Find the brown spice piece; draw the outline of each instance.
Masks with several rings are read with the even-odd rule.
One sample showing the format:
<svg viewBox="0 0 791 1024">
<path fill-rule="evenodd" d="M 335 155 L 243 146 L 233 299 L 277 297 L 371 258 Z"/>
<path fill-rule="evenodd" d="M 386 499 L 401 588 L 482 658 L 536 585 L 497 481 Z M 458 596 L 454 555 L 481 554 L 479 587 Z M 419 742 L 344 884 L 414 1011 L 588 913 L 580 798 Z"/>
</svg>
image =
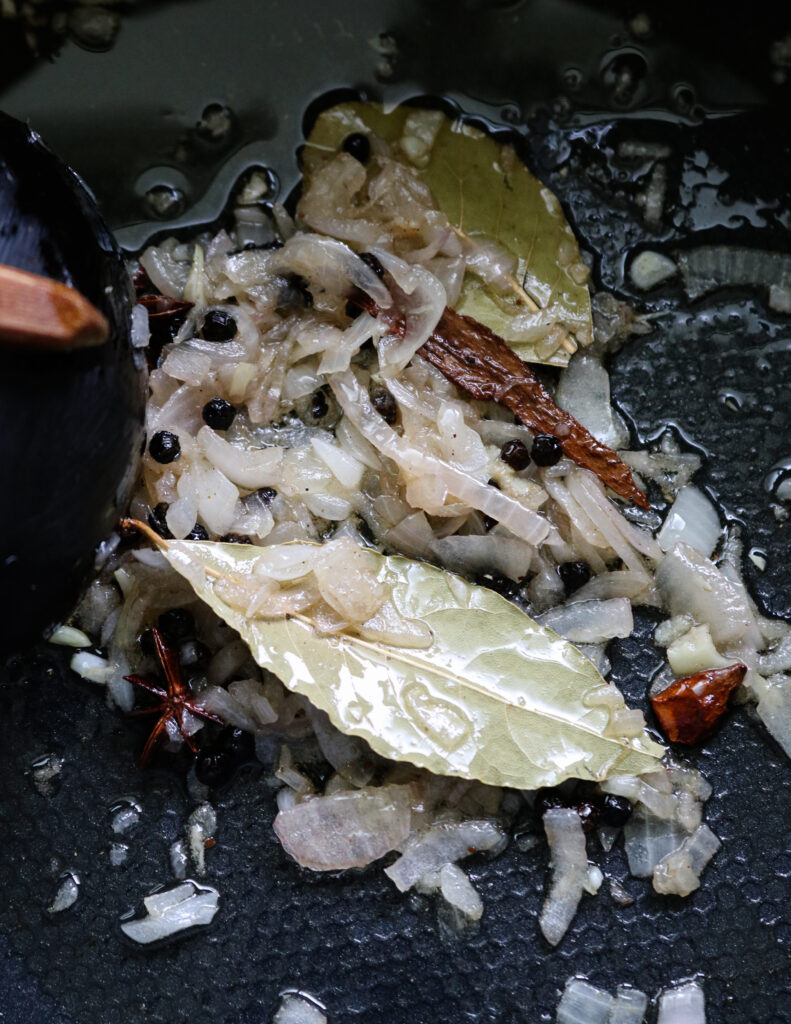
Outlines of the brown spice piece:
<svg viewBox="0 0 791 1024">
<path fill-rule="evenodd" d="M 688 745 L 699 743 L 710 735 L 726 709 L 731 692 L 741 685 L 747 670 L 745 665 L 737 663 L 731 666 L 699 672 L 679 679 L 651 699 L 652 706 L 662 728 L 672 742 Z"/>
<path fill-rule="evenodd" d="M 646 509 L 651 508 L 647 498 L 634 482 L 631 472 L 614 451 L 598 441 L 568 413 L 558 407 L 528 365 L 523 362 L 501 337 L 476 320 L 446 307 L 434 331 L 418 352 L 456 385 L 478 400 L 493 400 L 506 407 L 535 434 L 550 434 L 558 440 L 565 454 L 578 465 L 591 471 L 608 487 L 621 497 Z M 351 300 L 384 322 L 393 333 L 404 334 L 405 320 L 398 312 L 380 309 L 369 297 L 358 292 Z"/>
</svg>

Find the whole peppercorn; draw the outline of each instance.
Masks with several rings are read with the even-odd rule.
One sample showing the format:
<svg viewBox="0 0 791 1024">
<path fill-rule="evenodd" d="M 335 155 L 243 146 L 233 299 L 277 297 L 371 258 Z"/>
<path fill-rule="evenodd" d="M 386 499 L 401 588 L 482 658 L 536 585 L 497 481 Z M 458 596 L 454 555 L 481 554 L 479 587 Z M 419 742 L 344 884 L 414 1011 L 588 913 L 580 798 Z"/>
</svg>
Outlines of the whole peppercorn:
<svg viewBox="0 0 791 1024">
<path fill-rule="evenodd" d="M 161 613 L 157 620 L 157 628 L 166 640 L 173 642 L 184 639 L 195 633 L 195 621 L 193 615 L 185 608 L 173 608 Z"/>
<path fill-rule="evenodd" d="M 207 312 L 204 317 L 200 336 L 205 340 L 213 342 L 226 342 L 232 340 L 237 334 L 237 324 L 235 319 L 228 311 L 214 309 Z"/>
<path fill-rule="evenodd" d="M 310 412 L 314 420 L 319 420 L 326 416 L 329 408 L 326 394 L 321 389 L 313 394 L 311 401 Z"/>
<path fill-rule="evenodd" d="M 237 410 L 230 402 L 218 397 L 212 399 L 203 406 L 202 413 L 202 417 L 205 423 L 214 430 L 228 430 L 233 423 Z"/>
<path fill-rule="evenodd" d="M 391 426 L 396 423 L 398 416 L 398 405 L 393 395 L 387 388 L 382 385 L 372 385 L 370 389 L 370 395 L 373 406 L 382 418 Z"/>
<path fill-rule="evenodd" d="M 589 566 L 584 562 L 580 561 L 564 562 L 558 568 L 558 573 L 564 585 L 566 591 L 569 595 L 581 587 L 591 578 L 591 571 Z"/>
<path fill-rule="evenodd" d="M 363 164 L 367 163 L 370 156 L 370 142 L 367 135 L 359 132 L 355 132 L 346 136 L 343 142 L 342 147 L 343 151 L 350 155 Z"/>
<path fill-rule="evenodd" d="M 181 448 L 178 435 L 168 430 L 161 430 L 153 435 L 149 444 L 149 452 L 154 460 L 161 464 L 168 464 L 177 460 L 181 454 Z"/>
<path fill-rule="evenodd" d="M 277 496 L 277 490 L 269 485 L 264 487 L 260 488 L 254 493 L 268 506 L 272 503 Z"/>
<path fill-rule="evenodd" d="M 613 794 L 605 794 L 599 810 L 599 817 L 602 824 L 614 827 L 623 827 L 629 820 L 633 812 L 633 806 L 627 798 Z"/>
<path fill-rule="evenodd" d="M 511 439 L 503 444 L 500 454 L 501 459 L 515 471 L 521 471 L 527 468 L 531 460 L 530 454 L 525 444 L 520 439 Z"/>
<path fill-rule="evenodd" d="M 372 253 L 365 252 L 361 252 L 358 257 L 380 278 L 383 278 L 385 273 L 384 269 L 379 259 Z"/>
<path fill-rule="evenodd" d="M 556 464 L 561 458 L 563 453 L 561 444 L 555 437 L 549 434 L 538 434 L 534 439 L 533 445 L 531 453 L 533 461 L 540 467 L 548 467 Z"/>
<path fill-rule="evenodd" d="M 207 541 L 209 537 L 207 530 L 200 524 L 196 523 L 187 535 L 185 539 L 199 541 Z"/>
</svg>

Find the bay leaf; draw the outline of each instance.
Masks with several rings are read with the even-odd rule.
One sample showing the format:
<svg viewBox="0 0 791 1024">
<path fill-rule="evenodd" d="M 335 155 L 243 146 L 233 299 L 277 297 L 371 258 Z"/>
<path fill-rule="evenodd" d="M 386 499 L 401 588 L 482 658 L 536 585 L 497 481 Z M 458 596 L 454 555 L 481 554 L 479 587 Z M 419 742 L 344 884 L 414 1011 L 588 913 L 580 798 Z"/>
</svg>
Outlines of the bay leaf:
<svg viewBox="0 0 791 1024">
<path fill-rule="evenodd" d="M 452 225 L 472 240 L 494 239 L 518 259 L 513 295 L 498 295 L 472 273 L 467 273 L 456 311 L 475 317 L 506 340 L 525 361 L 565 366 L 576 343 L 587 345 L 592 339 L 591 302 L 578 244 L 555 195 L 532 175 L 510 146 L 504 146 L 464 121 L 442 117 L 441 125 L 420 173 Z M 397 147 L 411 109 L 402 105 L 387 113 L 376 103 L 349 102 L 331 107 L 318 117 L 305 145 L 302 163 L 306 182 L 324 160 L 338 151 L 347 135 L 353 132 L 376 133 Z M 519 293 L 523 288 L 538 309 L 551 309 L 551 320 L 566 334 L 566 346 L 542 355 L 541 346 L 519 338 L 514 328 L 517 318 L 529 311 Z"/>
<path fill-rule="evenodd" d="M 606 735 L 610 713 L 602 706 L 589 706 L 586 699 L 605 684 L 593 664 L 572 645 L 541 626 L 500 595 L 426 563 L 367 551 L 376 563 L 376 581 L 384 585 L 399 615 L 425 623 L 431 631 L 430 646 L 408 649 L 372 642 L 350 633 L 322 634 L 302 615 L 279 619 L 251 618 L 230 605 L 219 594 L 229 583 L 249 581 L 262 554 L 273 549 L 214 542 L 164 541 L 143 526 L 177 571 L 189 580 L 198 595 L 245 640 L 258 664 L 277 675 L 289 689 L 303 695 L 327 714 L 338 729 L 366 740 L 375 751 L 386 757 L 409 762 L 437 773 L 519 788 L 555 785 L 569 777 L 599 780 L 613 774 L 639 774 L 656 770 L 664 750 L 645 733 L 633 739 Z"/>
</svg>

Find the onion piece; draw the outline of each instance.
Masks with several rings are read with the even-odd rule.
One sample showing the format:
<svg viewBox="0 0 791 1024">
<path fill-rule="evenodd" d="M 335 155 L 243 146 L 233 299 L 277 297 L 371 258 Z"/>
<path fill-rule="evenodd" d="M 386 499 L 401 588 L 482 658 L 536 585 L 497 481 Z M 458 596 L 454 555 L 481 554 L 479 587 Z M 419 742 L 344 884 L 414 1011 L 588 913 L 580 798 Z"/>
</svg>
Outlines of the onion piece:
<svg viewBox="0 0 791 1024">
<path fill-rule="evenodd" d="M 709 557 L 715 549 L 721 533 L 721 527 L 716 509 L 705 495 L 697 488 L 691 485 L 686 485 L 680 489 L 674 502 L 669 510 L 657 537 L 658 544 L 664 553 L 669 551 L 681 540 L 705 556 Z"/>
<path fill-rule="evenodd" d="M 660 997 L 657 1024 L 706 1024 L 705 1005 L 705 996 L 702 988 L 695 980 L 663 991 Z"/>
<path fill-rule="evenodd" d="M 615 1001 L 608 993 L 579 978 L 572 978 L 567 981 L 556 1012 L 555 1024 L 610 1024 Z"/>
<path fill-rule="evenodd" d="M 498 532 L 485 535 L 454 535 L 433 541 L 432 548 L 444 567 L 470 575 L 493 572 L 515 581 L 522 579 L 529 571 L 533 554 L 533 549 L 522 541 Z"/>
<path fill-rule="evenodd" d="M 653 886 L 656 892 L 663 894 L 673 894 L 684 897 L 700 887 L 700 875 L 721 846 L 721 842 L 706 824 L 699 824 L 692 834 L 686 838 L 677 850 L 667 855 L 653 868 Z"/>
<path fill-rule="evenodd" d="M 698 624 L 708 624 L 714 644 L 728 644 L 742 639 L 755 624 L 744 596 L 711 561 L 685 543 L 679 542 L 662 560 L 657 570 L 656 581 L 672 615 L 689 614 Z"/>
<path fill-rule="evenodd" d="M 546 940 L 552 945 L 557 945 L 565 934 L 575 915 L 586 883 L 588 865 L 584 834 L 580 817 L 576 810 L 565 808 L 551 808 L 544 813 L 543 820 L 551 855 L 552 875 L 550 890 L 540 913 L 539 926 Z"/>
<path fill-rule="evenodd" d="M 608 1024 L 642 1024 L 648 1005 L 648 997 L 644 992 L 621 984 L 617 990 L 616 998 Z"/>
<path fill-rule="evenodd" d="M 143 900 L 146 916 L 138 919 L 122 920 L 120 927 L 125 935 L 139 944 L 145 945 L 165 939 L 185 930 L 210 924 L 216 914 L 219 903 L 219 893 L 211 887 L 200 885 L 190 879 L 178 885 L 148 896 Z"/>
<path fill-rule="evenodd" d="M 483 904 L 480 896 L 465 872 L 455 864 L 449 862 L 441 868 L 439 874 L 440 891 L 443 899 L 466 919 L 471 922 L 480 920 L 483 912 Z"/>
<path fill-rule="evenodd" d="M 579 602 L 554 608 L 538 617 L 537 621 L 542 625 L 551 629 L 572 643 L 600 643 L 617 637 L 625 638 L 630 635 L 634 627 L 631 603 L 627 598 L 614 598 L 609 600 Z"/>
<path fill-rule="evenodd" d="M 340 447 L 337 443 L 333 443 L 318 437 L 312 437 L 311 442 L 313 449 L 343 487 L 352 490 L 359 488 L 364 470 L 364 466 Z"/>
<path fill-rule="evenodd" d="M 302 992 L 294 993 L 288 992 L 283 994 L 281 1002 L 271 1024 L 327 1024 L 328 1019 L 319 1004 Z"/>
<path fill-rule="evenodd" d="M 337 239 L 324 237 L 311 233 L 300 232 L 292 236 L 283 248 L 279 250 L 274 261 L 275 265 L 303 274 L 310 283 L 319 285 L 330 293 L 340 296 L 348 294 L 351 285 L 365 292 L 380 308 L 387 309 L 392 305 L 392 299 L 387 288 L 374 271 L 347 245 Z"/>
<path fill-rule="evenodd" d="M 61 877 L 59 887 L 53 899 L 47 907 L 48 913 L 53 914 L 60 913 L 74 905 L 78 898 L 80 887 L 80 879 L 78 875 L 73 872 L 67 870 Z"/>
<path fill-rule="evenodd" d="M 725 667 L 733 662 L 721 656 L 714 646 L 708 625 L 694 627 L 680 637 L 671 642 L 667 648 L 667 659 L 674 673 L 679 676 L 689 675 L 710 669 Z"/>
<path fill-rule="evenodd" d="M 631 876 L 638 878 L 647 878 L 652 876 L 655 867 L 663 858 L 677 850 L 681 845 L 685 837 L 685 832 L 677 823 L 660 819 L 639 806 L 624 828 L 625 849 Z"/>
<path fill-rule="evenodd" d="M 339 870 L 365 866 L 399 846 L 409 835 L 413 794 L 411 786 L 392 785 L 310 798 L 287 810 L 280 811 L 275 819 L 274 830 L 287 853 L 301 865 L 316 871 Z"/>
<path fill-rule="evenodd" d="M 241 449 L 239 445 L 231 444 L 208 426 L 203 426 L 198 433 L 197 438 L 202 450 L 212 465 L 236 485 L 244 488 L 257 489 L 266 486 L 278 486 L 280 482 L 280 466 L 283 456 L 283 449 L 275 446 L 258 449 Z"/>
<path fill-rule="evenodd" d="M 406 318 L 406 329 L 402 337 L 387 336 L 379 342 L 378 350 L 380 371 L 385 376 L 392 376 L 404 369 L 421 346 L 427 341 L 440 319 L 447 303 L 446 292 L 441 282 L 423 267 L 408 264 L 396 256 L 382 249 L 376 248 L 371 251 L 409 300 L 402 310 Z"/>
<path fill-rule="evenodd" d="M 392 865 L 385 869 L 385 873 L 402 892 L 412 888 L 429 872 L 438 871 L 447 863 L 453 863 L 468 856 L 474 852 L 489 852 L 493 855 L 502 851 L 507 842 L 507 835 L 496 822 L 488 820 L 468 820 L 457 823 L 443 823 L 434 825 L 427 831 L 419 834 L 410 840 L 401 857 Z"/>
<path fill-rule="evenodd" d="M 598 358 L 588 353 L 578 352 L 571 360 L 567 368 L 562 372 L 555 397 L 556 404 L 569 413 L 599 441 L 614 450 L 626 447 L 629 440 L 628 429 L 611 405 L 609 375 Z"/>
<path fill-rule="evenodd" d="M 550 524 L 542 516 L 523 506 L 520 502 L 477 480 L 469 474 L 412 446 L 387 425 L 374 408 L 366 391 L 351 372 L 333 376 L 330 382 L 335 396 L 349 420 L 375 448 L 392 459 L 407 473 L 435 480 L 446 487 L 448 492 L 471 507 L 497 520 L 515 535 L 530 544 L 539 544 L 551 535 Z"/>
</svg>

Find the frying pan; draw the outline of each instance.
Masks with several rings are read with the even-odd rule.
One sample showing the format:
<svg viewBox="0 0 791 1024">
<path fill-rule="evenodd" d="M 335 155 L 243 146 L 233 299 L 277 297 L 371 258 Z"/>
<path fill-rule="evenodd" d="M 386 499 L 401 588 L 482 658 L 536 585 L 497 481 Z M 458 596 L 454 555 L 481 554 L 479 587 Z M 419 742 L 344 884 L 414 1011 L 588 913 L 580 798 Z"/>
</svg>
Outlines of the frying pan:
<svg viewBox="0 0 791 1024">
<path fill-rule="evenodd" d="M 234 153 L 273 168 L 284 196 L 298 179 L 296 159 L 306 108 L 352 92 L 385 101 L 438 94 L 514 134 L 521 153 L 561 199 L 583 246 L 595 255 L 595 281 L 651 313 L 654 331 L 613 357 L 613 397 L 642 444 L 670 425 L 683 445 L 707 454 L 699 480 L 729 520 L 745 523 L 745 548 L 763 553 L 766 569 L 744 563 L 751 591 L 769 615 L 791 616 L 791 576 L 783 511 L 762 484 L 773 464 L 790 453 L 791 322 L 767 308 L 765 292 L 733 288 L 690 303 L 675 280 L 647 296 L 633 290 L 627 270 L 631 256 L 645 246 L 670 252 L 713 241 L 787 250 L 789 217 L 788 121 L 781 52 L 771 48 L 791 26 L 759 4 L 735 12 L 707 5 L 588 5 L 563 2 L 267 3 L 251 0 L 199 0 L 149 5 L 126 15 L 117 42 L 108 53 L 86 53 L 68 42 L 52 63 L 28 59 L 13 29 L 4 32 L 0 107 L 32 122 L 53 148 L 87 180 L 123 241 L 156 230 L 142 195 L 152 181 L 184 188 L 184 222 L 217 220 L 235 174 Z M 693 759 L 715 788 L 706 819 L 723 842 L 698 891 L 684 901 L 659 897 L 644 883 L 627 878 L 623 849 L 590 852 L 607 875 L 622 879 L 635 902 L 619 907 L 606 893 L 585 901 L 561 947 L 550 952 L 535 928 L 548 864 L 545 846 L 524 853 L 514 842 L 498 860 L 470 862 L 471 876 L 484 897 L 485 915 L 475 934 L 454 938 L 425 899 L 398 895 L 377 866 L 333 877 L 304 872 L 286 857 L 273 834 L 274 796 L 253 764 L 217 796 L 220 826 L 207 880 L 221 891 L 221 910 L 209 932 L 151 952 L 124 945 L 117 918 L 169 875 L 167 852 L 192 806 L 182 771 L 139 774 L 134 767 L 141 737 L 105 705 L 95 690 L 71 676 L 58 649 L 43 646 L 7 665 L 0 691 L 0 1008 L 5 1022 L 256 1024 L 270 1020 L 282 989 L 305 989 L 326 1004 L 331 1021 L 530 1024 L 552 1019 L 562 984 L 574 973 L 610 990 L 626 982 L 653 993 L 677 979 L 702 976 L 710 1024 L 780 1024 L 791 1019 L 791 906 L 787 897 L 791 864 L 790 765 L 748 709 L 739 710 Z M 618 142 L 635 139 L 668 145 L 668 197 L 661 227 L 647 228 L 636 200 L 646 167 L 618 158 Z M 661 659 L 650 643 L 654 620 L 641 613 L 632 638 L 612 644 L 613 678 L 631 701 L 646 707 L 646 689 Z M 123 866 L 112 867 L 110 807 L 128 794 L 143 808 Z M 234 113 L 232 131 L 220 146 L 201 141 L 192 130 L 206 104 L 226 103 Z M 31 785 L 30 764 L 47 752 L 65 757 L 59 790 L 45 798 Z M 66 869 L 81 876 L 80 898 L 71 910 L 52 917 L 45 909 Z M 626 68 L 631 85 L 619 98 L 612 90 Z"/>
</svg>

